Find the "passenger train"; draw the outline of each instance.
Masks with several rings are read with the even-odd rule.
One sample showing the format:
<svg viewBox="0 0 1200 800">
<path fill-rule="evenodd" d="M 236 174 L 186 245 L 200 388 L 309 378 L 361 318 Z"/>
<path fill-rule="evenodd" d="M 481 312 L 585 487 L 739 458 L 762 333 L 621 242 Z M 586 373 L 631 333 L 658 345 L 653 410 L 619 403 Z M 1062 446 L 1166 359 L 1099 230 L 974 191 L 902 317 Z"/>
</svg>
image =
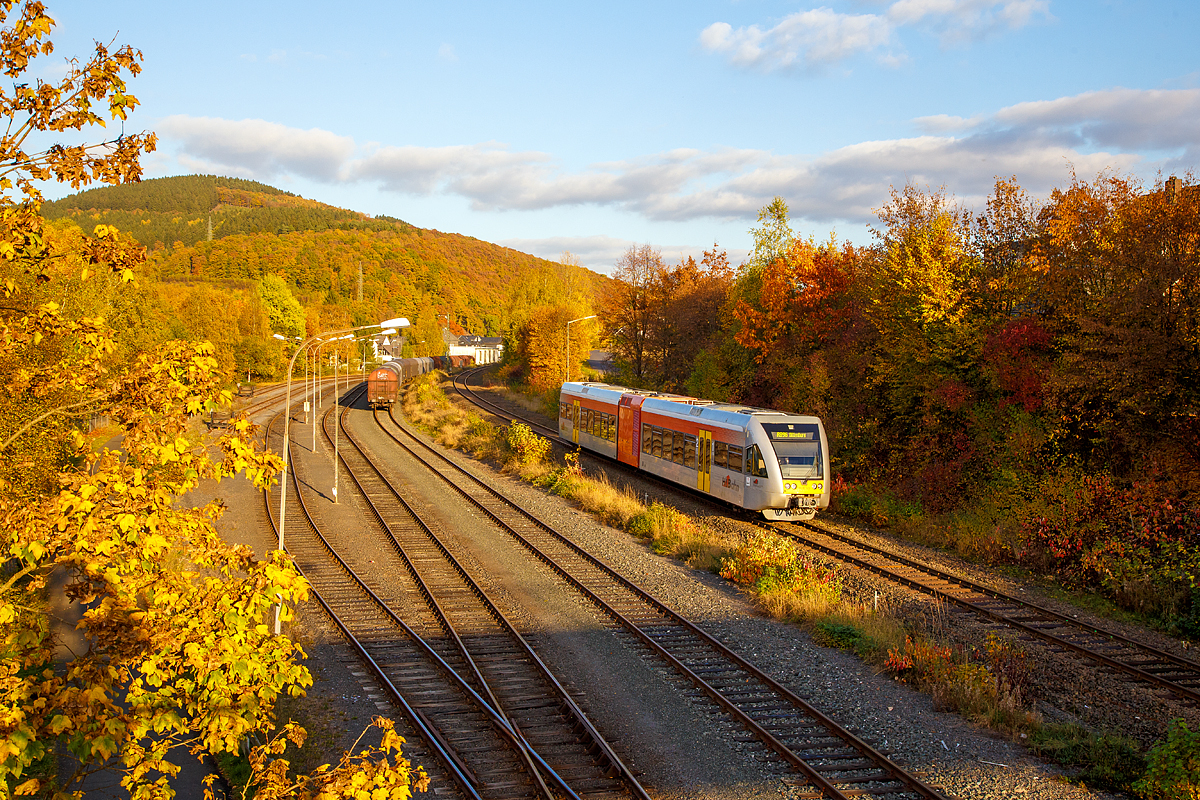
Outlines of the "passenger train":
<svg viewBox="0 0 1200 800">
<path fill-rule="evenodd" d="M 810 518 L 829 505 L 831 477 L 829 471 L 827 438 L 820 418 L 639 390 L 593 382 L 567 382 L 560 388 L 559 433 L 563 440 L 748 510 L 761 512 L 768 520 Z"/>
</svg>

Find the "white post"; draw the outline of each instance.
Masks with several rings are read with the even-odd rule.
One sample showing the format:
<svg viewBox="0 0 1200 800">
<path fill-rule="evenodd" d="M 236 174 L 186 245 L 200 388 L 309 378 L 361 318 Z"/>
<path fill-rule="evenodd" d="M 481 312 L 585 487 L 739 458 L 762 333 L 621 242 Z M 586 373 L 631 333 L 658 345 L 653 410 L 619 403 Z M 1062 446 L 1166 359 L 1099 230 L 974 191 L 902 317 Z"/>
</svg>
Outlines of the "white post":
<svg viewBox="0 0 1200 800">
<path fill-rule="evenodd" d="M 323 334 L 306 339 L 297 349 L 290 360 L 287 376 L 284 412 L 285 426 L 282 452 L 283 468 L 281 478 L 278 537 L 278 550 L 282 552 L 285 548 L 285 537 L 287 481 L 289 464 L 290 418 L 290 400 L 291 378 L 295 361 L 301 351 L 305 350 L 311 343 L 328 334 Z M 408 325 L 408 320 L 403 318 L 395 318 L 378 323 L 332 332 L 332 334 L 351 334 L 355 331 L 375 327 L 385 328 L 392 327 L 403 327 Z M 277 636 L 281 634 L 281 605 L 277 604 L 275 610 L 274 631 Z"/>
<path fill-rule="evenodd" d="M 312 393 L 313 409 L 312 440 L 311 448 L 310 452 L 315 453 L 316 441 L 316 431 L 319 421 L 317 414 L 316 397 L 319 386 L 317 370 L 319 363 L 316 358 L 317 353 L 319 353 L 320 344 L 318 344 L 310 355 L 313 361 L 313 389 Z"/>
<path fill-rule="evenodd" d="M 338 416 L 338 370 L 337 355 L 335 351 L 334 358 L 334 375 L 335 381 L 333 414 L 335 426 L 335 434 L 334 438 L 335 444 L 334 464 L 335 468 L 335 482 L 333 488 L 333 503 L 338 505 L 339 469 L 339 434 L 340 422 Z"/>
</svg>

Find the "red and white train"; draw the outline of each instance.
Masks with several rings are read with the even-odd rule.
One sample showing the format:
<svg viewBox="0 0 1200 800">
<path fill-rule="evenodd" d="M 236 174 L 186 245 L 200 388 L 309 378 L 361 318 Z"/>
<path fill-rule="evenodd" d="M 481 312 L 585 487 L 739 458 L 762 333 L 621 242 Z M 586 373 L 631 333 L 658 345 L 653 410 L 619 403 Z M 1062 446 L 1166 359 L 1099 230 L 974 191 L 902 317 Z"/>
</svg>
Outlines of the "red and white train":
<svg viewBox="0 0 1200 800">
<path fill-rule="evenodd" d="M 762 512 L 767 519 L 810 518 L 829 505 L 831 480 L 828 462 L 828 443 L 820 418 L 681 396 L 648 392 L 593 382 L 569 382 L 562 385 L 559 408 L 560 438 L 634 467 L 749 510 Z"/>
</svg>

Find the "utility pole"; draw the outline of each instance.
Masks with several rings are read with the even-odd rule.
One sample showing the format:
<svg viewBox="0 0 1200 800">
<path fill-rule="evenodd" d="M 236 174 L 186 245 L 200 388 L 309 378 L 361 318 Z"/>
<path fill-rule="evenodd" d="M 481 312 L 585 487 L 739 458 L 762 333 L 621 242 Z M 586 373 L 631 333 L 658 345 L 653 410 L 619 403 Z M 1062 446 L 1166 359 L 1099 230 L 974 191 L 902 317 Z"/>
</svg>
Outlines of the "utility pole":
<svg viewBox="0 0 1200 800">
<path fill-rule="evenodd" d="M 358 273 L 357 296 L 357 302 L 362 303 L 363 299 L 363 276 L 362 263 L 360 259 L 358 263 Z"/>
</svg>

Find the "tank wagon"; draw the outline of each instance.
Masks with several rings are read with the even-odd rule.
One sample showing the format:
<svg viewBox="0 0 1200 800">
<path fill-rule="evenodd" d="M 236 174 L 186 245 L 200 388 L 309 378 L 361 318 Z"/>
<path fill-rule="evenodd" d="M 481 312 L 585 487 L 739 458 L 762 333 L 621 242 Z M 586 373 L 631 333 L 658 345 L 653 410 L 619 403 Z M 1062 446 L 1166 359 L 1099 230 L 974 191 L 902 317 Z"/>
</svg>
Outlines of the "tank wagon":
<svg viewBox="0 0 1200 800">
<path fill-rule="evenodd" d="M 569 382 L 561 385 L 559 411 L 559 435 L 563 440 L 654 475 L 749 510 L 760 512 L 768 519 L 810 518 L 829 505 L 830 489 L 827 438 L 820 418 L 676 395 L 648 392 L 593 382 Z"/>
</svg>

